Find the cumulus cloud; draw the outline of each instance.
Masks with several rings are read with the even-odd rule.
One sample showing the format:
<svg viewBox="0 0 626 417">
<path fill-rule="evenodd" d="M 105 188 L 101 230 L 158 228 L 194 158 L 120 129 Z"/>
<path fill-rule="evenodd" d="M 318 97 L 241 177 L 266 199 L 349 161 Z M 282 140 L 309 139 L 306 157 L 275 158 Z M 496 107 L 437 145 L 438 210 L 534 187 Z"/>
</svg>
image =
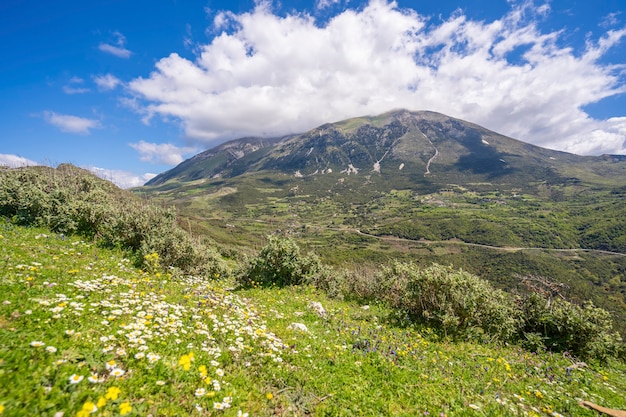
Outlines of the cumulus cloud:
<svg viewBox="0 0 626 417">
<path fill-rule="evenodd" d="M 231 12 L 217 13 L 211 30 L 218 34 L 207 44 L 201 46 L 195 60 L 190 60 L 173 53 L 157 62 L 155 70 L 147 77 L 130 81 L 129 88 L 142 101 L 138 108 L 146 120 L 155 115 L 180 120 L 188 138 L 207 145 L 245 135 L 276 135 L 304 131 L 326 122 L 399 108 L 434 110 L 471 121 L 510 136 L 543 146 L 583 154 L 623 151 L 624 134 L 622 120 L 595 120 L 584 111 L 584 106 L 624 92 L 623 67 L 604 63 L 605 54 L 626 37 L 626 29 L 610 30 L 595 38 L 591 36 L 581 51 L 564 44 L 563 33 L 541 31 L 539 23 L 551 12 L 548 4 L 534 5 L 530 0 L 522 3 L 511 2 L 511 11 L 495 21 L 471 21 L 460 10 L 445 20 L 432 21 L 412 10 L 399 8 L 395 2 L 372 0 L 360 10 L 348 9 L 319 25 L 311 15 L 297 13 L 280 16 L 273 13 L 267 2 L 259 2 L 254 10 L 239 15 Z M 317 7 L 332 1 L 320 0 Z"/>
<path fill-rule="evenodd" d="M 121 84 L 121 81 L 116 77 L 111 74 L 104 74 L 106 75 L 93 76 L 94 81 L 100 90 L 114 90 L 117 86 Z"/>
<path fill-rule="evenodd" d="M 125 47 L 126 39 L 124 35 L 117 31 L 113 33 L 115 39 L 114 43 L 100 43 L 98 47 L 100 51 L 111 54 L 120 58 L 129 58 L 133 53 Z"/>
<path fill-rule="evenodd" d="M 160 144 L 147 142 L 143 140 L 137 143 L 130 143 L 129 146 L 138 151 L 140 155 L 140 160 L 147 162 L 169 165 L 176 165 L 184 161 L 183 154 L 189 153 L 194 151 L 194 148 L 178 147 L 168 143 Z"/>
<path fill-rule="evenodd" d="M 40 164 L 36 162 L 20 156 L 12 154 L 0 154 L 0 166 L 7 166 L 13 168 L 23 167 L 28 166 L 35 166 Z"/>
<path fill-rule="evenodd" d="M 98 128 L 101 126 L 98 120 L 79 117 L 72 115 L 60 114 L 50 111 L 43 111 L 43 117 L 46 122 L 59 128 L 63 132 L 83 134 L 89 134 L 91 129 Z"/>
<path fill-rule="evenodd" d="M 150 173 L 146 173 L 142 175 L 138 175 L 128 171 L 107 169 L 93 166 L 82 166 L 81 168 L 85 169 L 91 172 L 95 175 L 103 179 L 107 180 L 124 189 L 142 186 L 148 181 L 156 176 L 156 174 Z"/>
</svg>

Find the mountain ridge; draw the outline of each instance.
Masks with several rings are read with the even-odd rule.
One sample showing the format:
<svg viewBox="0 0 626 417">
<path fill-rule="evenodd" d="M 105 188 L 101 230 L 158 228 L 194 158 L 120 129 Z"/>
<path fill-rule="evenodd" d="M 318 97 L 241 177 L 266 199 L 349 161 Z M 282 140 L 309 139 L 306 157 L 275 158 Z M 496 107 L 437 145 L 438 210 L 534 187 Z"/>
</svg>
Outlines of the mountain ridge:
<svg viewBox="0 0 626 417">
<path fill-rule="evenodd" d="M 247 137 L 227 142 L 200 153 L 150 180 L 145 186 L 163 185 L 169 181 L 185 182 L 211 178 L 231 178 L 255 172 L 268 171 L 280 172 L 295 178 L 333 173 L 338 174 L 392 175 L 391 179 L 424 184 L 457 182 L 460 176 L 475 182 L 486 181 L 504 182 L 516 175 L 528 182 L 539 181 L 562 182 L 580 180 L 569 167 L 585 165 L 585 169 L 577 174 L 585 174 L 589 179 L 595 175 L 604 176 L 605 169 L 598 170 L 594 165 L 622 164 L 626 159 L 617 155 L 581 156 L 544 148 L 499 134 L 476 124 L 430 111 L 411 111 L 399 109 L 376 116 L 364 116 L 321 125 L 307 132 L 271 138 Z"/>
</svg>

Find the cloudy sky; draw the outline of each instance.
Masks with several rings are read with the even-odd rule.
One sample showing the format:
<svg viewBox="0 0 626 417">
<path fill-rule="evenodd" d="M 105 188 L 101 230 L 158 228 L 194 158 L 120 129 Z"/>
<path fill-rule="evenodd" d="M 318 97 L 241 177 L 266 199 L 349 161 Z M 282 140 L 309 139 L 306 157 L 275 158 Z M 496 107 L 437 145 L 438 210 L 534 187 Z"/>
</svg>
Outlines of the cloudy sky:
<svg viewBox="0 0 626 417">
<path fill-rule="evenodd" d="M 401 108 L 439 111 L 537 145 L 584 155 L 626 154 L 626 4 L 621 0 L 396 0 L 257 0 L 158 0 L 61 0 L 53 2 L 34 0 L 4 0 L 0 7 L 0 164 L 11 165 L 72 163 L 89 169 L 123 187 L 136 186 L 201 151 L 225 141 L 248 135 L 269 136 L 306 131 L 324 123 Z"/>
</svg>

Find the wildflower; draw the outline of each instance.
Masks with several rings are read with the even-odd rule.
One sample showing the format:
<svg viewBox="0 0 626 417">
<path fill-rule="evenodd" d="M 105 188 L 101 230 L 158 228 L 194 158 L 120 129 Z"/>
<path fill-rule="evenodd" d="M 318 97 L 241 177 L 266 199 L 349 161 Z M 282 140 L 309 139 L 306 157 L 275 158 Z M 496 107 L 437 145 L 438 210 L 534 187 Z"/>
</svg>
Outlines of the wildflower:
<svg viewBox="0 0 626 417">
<path fill-rule="evenodd" d="M 97 405 L 97 407 L 101 408 L 105 406 L 107 401 L 106 398 L 101 396 L 98 401 L 96 405 Z"/>
<path fill-rule="evenodd" d="M 75 374 L 73 374 L 69 379 L 70 384 L 77 384 L 81 382 L 83 380 L 84 376 Z"/>
<path fill-rule="evenodd" d="M 129 402 L 124 402 L 119 405 L 119 409 L 120 415 L 125 415 L 131 412 L 132 411 L 132 407 Z"/>
<path fill-rule="evenodd" d="M 213 405 L 214 409 L 219 410 L 225 409 L 224 408 L 224 407 L 222 403 L 214 403 Z"/>
<path fill-rule="evenodd" d="M 223 377 L 224 375 L 224 371 L 221 369 L 217 369 L 216 371 L 216 375 L 219 375 L 217 376 Z"/>
<path fill-rule="evenodd" d="M 91 383 L 99 383 L 104 382 L 104 378 L 100 378 L 97 373 L 93 373 L 88 377 L 88 381 Z"/>
<path fill-rule="evenodd" d="M 1 404 L 0 405 L 0 414 L 4 414 L 3 413 L 5 409 L 5 406 Z"/>
<path fill-rule="evenodd" d="M 45 350 L 50 353 L 54 353 L 57 352 L 57 348 L 53 346 L 47 346 Z"/>
<path fill-rule="evenodd" d="M 203 388 L 197 388 L 195 392 L 195 396 L 200 397 L 204 396 L 206 393 L 205 389 Z"/>
<path fill-rule="evenodd" d="M 117 387 L 113 387 L 115 386 L 108 388 L 105 398 L 113 401 L 117 400 L 118 397 L 121 392 L 121 390 Z"/>
<path fill-rule="evenodd" d="M 90 401 L 86 401 L 83 405 L 81 409 L 77 414 L 77 417 L 87 417 L 89 414 L 94 413 L 98 410 L 97 405 Z"/>
<path fill-rule="evenodd" d="M 157 380 L 156 383 L 157 386 L 163 386 L 167 383 L 165 381 L 161 380 Z"/>
<path fill-rule="evenodd" d="M 113 360 L 109 360 L 105 365 L 105 366 L 107 370 L 111 370 L 117 367 L 117 365 L 115 361 Z"/>
<path fill-rule="evenodd" d="M 45 345 L 43 342 L 39 341 L 32 341 L 30 344 L 31 347 L 41 347 Z"/>
<path fill-rule="evenodd" d="M 244 413 L 240 410 L 238 410 L 237 417 L 249 417 L 249 414 L 248 413 Z"/>
<path fill-rule="evenodd" d="M 162 358 L 157 354 L 153 353 L 149 353 L 147 356 L 148 359 L 150 363 L 154 363 L 158 361 L 158 360 Z"/>
<path fill-rule="evenodd" d="M 470 403 L 468 406 L 473 409 L 476 410 L 480 410 L 480 407 L 477 405 Z"/>
<path fill-rule="evenodd" d="M 119 368 L 115 368 L 111 370 L 110 375 L 116 377 L 120 377 L 124 375 L 125 373 L 125 371 L 123 369 Z"/>
<path fill-rule="evenodd" d="M 182 355 L 178 363 L 182 366 L 185 371 L 189 370 L 191 366 L 191 362 L 193 361 L 193 353 Z"/>
<path fill-rule="evenodd" d="M 206 378 L 208 373 L 207 369 L 205 365 L 202 365 L 198 367 L 198 372 L 199 370 L 200 375 L 202 378 Z"/>
<path fill-rule="evenodd" d="M 269 400 L 272 400 L 273 398 L 273 394 L 270 392 L 266 394 L 266 398 Z"/>
</svg>

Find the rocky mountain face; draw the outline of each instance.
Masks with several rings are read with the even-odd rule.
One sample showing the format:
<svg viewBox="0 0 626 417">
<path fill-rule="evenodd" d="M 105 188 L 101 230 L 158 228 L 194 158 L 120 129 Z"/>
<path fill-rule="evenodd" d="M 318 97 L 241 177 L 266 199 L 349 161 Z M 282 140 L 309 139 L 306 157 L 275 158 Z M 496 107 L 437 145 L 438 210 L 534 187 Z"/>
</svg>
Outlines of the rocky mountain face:
<svg viewBox="0 0 626 417">
<path fill-rule="evenodd" d="M 611 175 L 624 170 L 624 159 L 615 157 L 586 157 L 545 149 L 504 136 L 474 124 L 433 112 L 398 110 L 373 117 L 360 117 L 321 126 L 305 133 L 277 138 L 244 138 L 225 143 L 199 154 L 151 180 L 146 186 L 161 185 L 174 180 L 178 183 L 201 179 L 228 178 L 265 171 L 280 173 L 295 179 L 326 175 L 343 176 L 355 175 L 399 184 L 405 187 L 420 184 L 424 186 L 480 182 L 518 184 L 545 182 L 550 184 L 580 181 L 580 175 L 589 177 Z"/>
</svg>

